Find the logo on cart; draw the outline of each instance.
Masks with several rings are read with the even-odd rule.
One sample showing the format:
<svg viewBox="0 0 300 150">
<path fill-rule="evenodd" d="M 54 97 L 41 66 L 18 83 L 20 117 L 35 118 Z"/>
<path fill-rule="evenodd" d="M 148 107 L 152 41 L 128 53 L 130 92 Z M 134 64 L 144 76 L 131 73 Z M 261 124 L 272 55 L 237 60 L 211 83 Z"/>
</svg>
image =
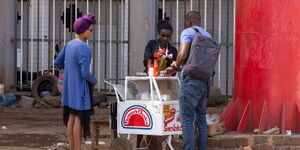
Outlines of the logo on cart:
<svg viewBox="0 0 300 150">
<path fill-rule="evenodd" d="M 123 113 L 121 124 L 123 128 L 132 129 L 143 129 L 148 130 L 152 129 L 153 123 L 152 118 L 150 113 L 145 107 L 138 105 L 133 105 L 125 110 L 124 115 Z"/>
</svg>

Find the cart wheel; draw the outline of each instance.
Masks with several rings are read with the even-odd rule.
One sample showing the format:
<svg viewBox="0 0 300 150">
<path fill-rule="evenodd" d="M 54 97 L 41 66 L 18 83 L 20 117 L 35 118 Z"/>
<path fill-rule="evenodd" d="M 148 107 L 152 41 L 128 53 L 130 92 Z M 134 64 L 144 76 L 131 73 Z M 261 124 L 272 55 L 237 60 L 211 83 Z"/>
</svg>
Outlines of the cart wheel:
<svg viewBox="0 0 300 150">
<path fill-rule="evenodd" d="M 156 136 L 145 135 L 143 135 L 147 137 L 143 137 L 140 145 L 142 145 L 139 147 L 147 147 L 148 150 L 161 150 L 162 148 L 162 142 L 159 140 L 158 139 Z"/>
<path fill-rule="evenodd" d="M 133 149 L 131 143 L 126 138 L 122 137 L 117 137 L 119 138 L 115 138 L 112 142 L 110 149 L 111 150 L 131 150 Z"/>
<path fill-rule="evenodd" d="M 174 139 L 173 141 L 172 139 L 172 143 L 171 141 L 172 146 L 174 149 L 175 150 L 182 150 L 183 148 L 183 143 L 182 139 Z M 167 150 L 171 150 L 168 144 L 166 148 Z"/>
</svg>

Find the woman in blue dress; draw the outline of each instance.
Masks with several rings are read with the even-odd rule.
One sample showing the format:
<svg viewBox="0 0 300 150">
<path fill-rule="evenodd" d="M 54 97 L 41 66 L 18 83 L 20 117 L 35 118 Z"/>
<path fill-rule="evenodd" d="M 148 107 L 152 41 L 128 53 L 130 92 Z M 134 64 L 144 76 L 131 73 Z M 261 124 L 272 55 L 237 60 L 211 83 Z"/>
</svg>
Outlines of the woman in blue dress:
<svg viewBox="0 0 300 150">
<path fill-rule="evenodd" d="M 84 137 L 90 134 L 90 130 L 89 126 L 90 120 L 90 116 L 92 112 L 92 105 L 91 101 L 89 85 L 93 85 L 97 84 L 97 79 L 90 73 L 91 55 L 91 50 L 85 41 L 89 39 L 92 35 L 92 25 L 96 24 L 95 16 L 91 14 L 88 14 L 84 16 L 79 18 L 75 21 L 73 26 L 75 33 L 75 38 L 66 44 L 63 49 L 59 54 L 55 61 L 55 66 L 60 69 L 64 69 L 64 77 L 62 97 L 63 113 L 63 117 L 64 123 L 67 128 L 67 136 L 69 145 L 71 150 L 80 150 L 81 144 L 82 130 Z"/>
</svg>

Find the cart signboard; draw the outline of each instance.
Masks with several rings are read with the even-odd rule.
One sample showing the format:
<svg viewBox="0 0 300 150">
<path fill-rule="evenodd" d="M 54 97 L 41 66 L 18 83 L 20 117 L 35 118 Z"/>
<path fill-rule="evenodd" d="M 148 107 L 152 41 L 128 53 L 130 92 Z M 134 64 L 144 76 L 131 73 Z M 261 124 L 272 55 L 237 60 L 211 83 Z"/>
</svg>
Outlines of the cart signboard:
<svg viewBox="0 0 300 150">
<path fill-rule="evenodd" d="M 164 128 L 163 130 L 164 134 L 172 133 L 176 133 L 181 132 L 182 128 L 181 129 L 180 119 L 179 108 L 177 104 L 172 104 L 174 105 L 168 104 L 164 104 L 163 107 L 163 118 Z"/>
<path fill-rule="evenodd" d="M 153 126 L 153 122 L 152 117 L 149 111 L 144 107 L 140 105 L 133 105 L 131 106 L 125 110 L 122 116 L 121 124 L 123 128 L 130 129 L 142 129 L 151 130 Z"/>
</svg>

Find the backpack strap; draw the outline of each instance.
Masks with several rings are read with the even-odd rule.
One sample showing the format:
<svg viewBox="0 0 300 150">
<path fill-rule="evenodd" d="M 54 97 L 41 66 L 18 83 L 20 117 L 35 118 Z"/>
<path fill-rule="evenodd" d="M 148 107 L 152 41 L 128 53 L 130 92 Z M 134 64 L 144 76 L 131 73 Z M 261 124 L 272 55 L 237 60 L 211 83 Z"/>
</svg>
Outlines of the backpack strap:
<svg viewBox="0 0 300 150">
<path fill-rule="evenodd" d="M 201 32 L 197 29 L 198 28 L 192 27 L 195 31 L 201 34 Z"/>
</svg>

